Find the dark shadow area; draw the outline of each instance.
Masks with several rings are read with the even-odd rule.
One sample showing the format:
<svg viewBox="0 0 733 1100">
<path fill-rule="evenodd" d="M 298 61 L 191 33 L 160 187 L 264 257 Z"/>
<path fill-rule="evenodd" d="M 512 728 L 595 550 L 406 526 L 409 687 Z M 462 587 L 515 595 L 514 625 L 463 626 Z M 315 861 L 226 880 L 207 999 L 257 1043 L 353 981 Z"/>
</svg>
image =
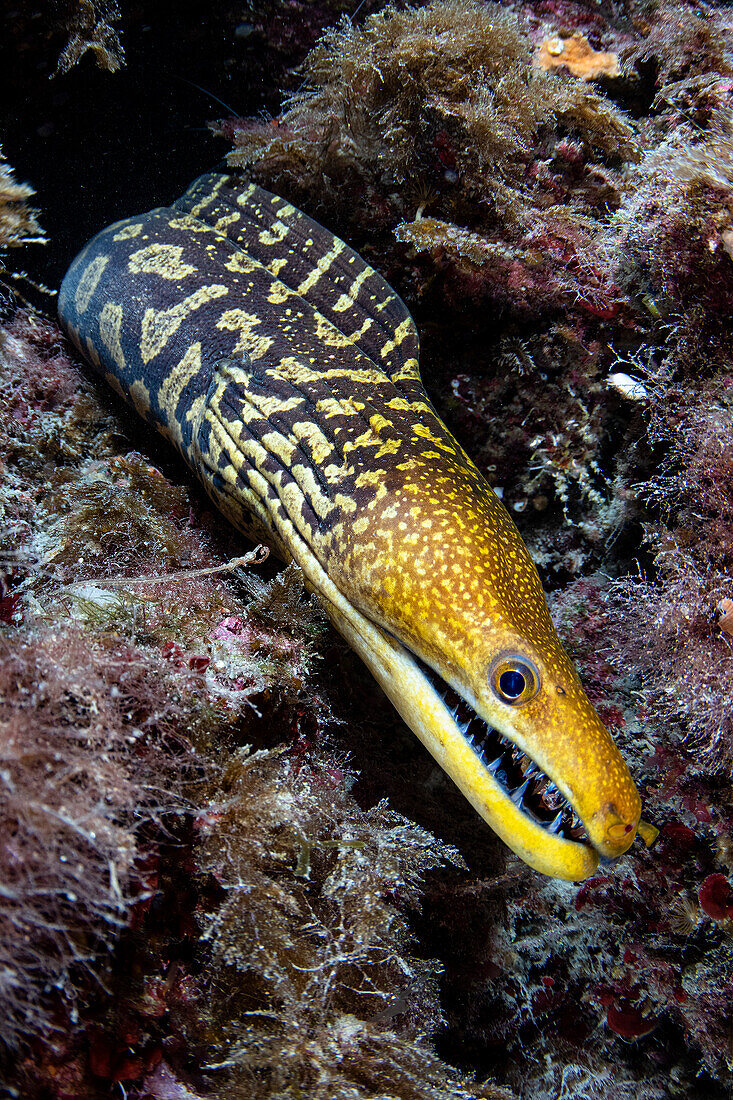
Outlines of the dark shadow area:
<svg viewBox="0 0 733 1100">
<path fill-rule="evenodd" d="M 72 258 L 89 237 L 114 220 L 173 200 L 197 174 L 214 167 L 226 153 L 225 143 L 211 135 L 206 121 L 236 112 L 244 115 L 278 107 L 281 71 L 265 84 L 261 65 L 251 64 L 255 44 L 242 31 L 242 4 L 206 5 L 197 0 L 160 0 L 128 7 L 120 28 L 127 64 L 115 74 L 98 68 L 90 51 L 68 73 L 53 75 L 63 38 L 44 38 L 41 20 L 17 18 L 16 31 L 0 38 L 0 122 L 4 153 L 19 179 L 32 184 L 49 244 L 25 250 L 22 263 L 30 277 L 56 288 Z M 216 100 L 228 101 L 231 113 Z"/>
</svg>

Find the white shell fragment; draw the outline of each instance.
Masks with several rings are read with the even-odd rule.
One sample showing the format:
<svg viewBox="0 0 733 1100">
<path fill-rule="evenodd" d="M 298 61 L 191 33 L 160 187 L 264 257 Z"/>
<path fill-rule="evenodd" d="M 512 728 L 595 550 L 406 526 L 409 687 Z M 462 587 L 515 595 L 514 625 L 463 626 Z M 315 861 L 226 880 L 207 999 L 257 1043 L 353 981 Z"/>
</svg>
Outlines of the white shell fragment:
<svg viewBox="0 0 733 1100">
<path fill-rule="evenodd" d="M 647 400 L 649 397 L 649 393 L 640 381 L 624 373 L 613 373 L 606 380 L 606 385 L 615 390 L 623 396 L 634 401 Z"/>
</svg>

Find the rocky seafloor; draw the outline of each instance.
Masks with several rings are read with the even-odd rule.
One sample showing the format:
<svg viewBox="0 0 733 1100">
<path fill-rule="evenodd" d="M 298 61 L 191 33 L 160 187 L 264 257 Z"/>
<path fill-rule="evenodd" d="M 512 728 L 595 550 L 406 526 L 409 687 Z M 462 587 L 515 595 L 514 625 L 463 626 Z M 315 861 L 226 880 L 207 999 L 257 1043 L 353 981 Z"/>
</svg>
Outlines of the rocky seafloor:
<svg viewBox="0 0 733 1100">
<path fill-rule="evenodd" d="M 0 1081 L 3 1095 L 54 1100 L 108 1096 L 177 1100 L 204 1098 L 523 1098 L 726 1097 L 733 1086 L 733 577 L 733 341 L 733 12 L 721 3 L 438 3 L 414 8 L 287 0 L 178 6 L 69 1 L 44 7 L 21 3 L 2 16 L 0 270 Z M 513 857 L 451 787 L 308 596 L 299 577 L 228 529 L 173 455 L 79 364 L 56 324 L 52 290 L 86 237 L 111 220 L 172 199 L 224 155 L 231 168 L 284 195 L 362 251 L 404 297 L 421 331 L 423 380 L 443 418 L 503 497 L 541 571 L 556 622 L 597 708 L 625 754 L 660 837 L 579 885 L 544 879 Z M 208 91 L 238 108 L 190 133 L 182 116 L 210 119 L 225 107 L 198 102 Z M 216 84 L 202 93 L 167 76 Z"/>
</svg>

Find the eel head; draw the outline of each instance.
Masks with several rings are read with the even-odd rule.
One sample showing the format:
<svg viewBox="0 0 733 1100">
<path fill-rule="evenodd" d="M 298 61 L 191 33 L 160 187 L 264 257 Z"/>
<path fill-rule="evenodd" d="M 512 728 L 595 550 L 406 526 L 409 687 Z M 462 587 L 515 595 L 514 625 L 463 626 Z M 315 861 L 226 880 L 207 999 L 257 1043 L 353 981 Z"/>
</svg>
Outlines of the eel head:
<svg viewBox="0 0 733 1100">
<path fill-rule="evenodd" d="M 588 698 L 553 626 L 537 571 L 509 515 L 485 482 L 473 484 L 470 498 L 448 504 L 445 528 L 436 525 L 435 490 L 413 493 L 394 521 L 400 530 L 375 521 L 366 535 L 375 551 L 371 558 L 357 547 L 338 579 L 340 601 L 325 601 L 335 624 L 360 654 L 402 716 L 492 829 L 529 865 L 548 875 L 575 880 L 591 875 L 601 860 L 613 860 L 629 848 L 640 825 L 640 799 L 626 764 Z"/>
</svg>

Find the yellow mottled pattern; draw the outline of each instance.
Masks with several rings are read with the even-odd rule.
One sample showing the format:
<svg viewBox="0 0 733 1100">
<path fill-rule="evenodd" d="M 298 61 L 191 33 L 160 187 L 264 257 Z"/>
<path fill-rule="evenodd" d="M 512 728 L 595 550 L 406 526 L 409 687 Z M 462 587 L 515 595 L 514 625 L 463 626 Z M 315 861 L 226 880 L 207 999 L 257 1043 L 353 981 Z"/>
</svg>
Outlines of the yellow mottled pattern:
<svg viewBox="0 0 733 1100">
<path fill-rule="evenodd" d="M 193 312 L 219 298 L 228 294 L 228 287 L 222 284 L 212 284 L 198 289 L 195 293 L 184 298 L 171 308 L 158 311 L 153 308 L 148 308 L 143 316 L 140 343 L 140 354 L 143 363 L 147 363 L 161 353 L 169 341 L 178 330 L 183 321 Z"/>
<path fill-rule="evenodd" d="M 85 342 L 85 349 L 88 359 L 98 368 L 100 368 L 101 363 L 98 351 L 91 337 L 87 335 Z"/>
<path fill-rule="evenodd" d="M 180 426 L 176 414 L 183 390 L 201 370 L 201 342 L 197 341 L 189 346 L 181 360 L 173 367 L 162 384 L 158 392 L 158 403 L 162 413 L 166 418 L 166 425 L 173 440 L 180 445 L 182 441 Z"/>
<path fill-rule="evenodd" d="M 367 469 L 361 471 L 356 478 L 355 484 L 357 488 L 361 488 L 380 485 L 383 481 L 384 476 L 382 471 L 377 469 Z"/>
<path fill-rule="evenodd" d="M 259 266 L 244 253 L 234 252 L 228 257 L 224 263 L 224 267 L 233 274 L 251 274 L 257 271 Z"/>
<path fill-rule="evenodd" d="M 242 207 L 246 207 L 256 190 L 256 184 L 247 184 L 239 192 L 236 199 L 238 205 Z"/>
<path fill-rule="evenodd" d="M 224 181 L 224 177 L 220 177 L 206 193 L 199 202 L 192 207 L 191 213 L 194 217 L 198 218 L 206 208 L 214 202 L 220 189 L 223 185 Z"/>
<path fill-rule="evenodd" d="M 120 371 L 124 371 L 126 366 L 125 358 L 121 344 L 121 335 L 123 320 L 123 310 L 121 304 L 110 302 L 106 302 L 100 314 L 99 321 L 99 330 L 100 340 L 108 350 L 113 360 Z"/>
<path fill-rule="evenodd" d="M 272 260 L 267 266 L 268 270 L 277 277 L 283 269 L 287 267 L 287 260 L 282 257 Z"/>
<path fill-rule="evenodd" d="M 456 449 L 452 443 L 446 439 L 445 433 L 438 435 L 425 424 L 418 423 L 413 425 L 412 430 L 415 436 L 428 440 L 440 448 L 448 453 L 455 453 Z"/>
<path fill-rule="evenodd" d="M 375 274 L 374 270 L 366 266 L 363 271 L 354 279 L 345 293 L 341 295 L 334 307 L 335 312 L 343 312 L 352 308 L 359 298 L 359 293 L 364 282 Z"/>
<path fill-rule="evenodd" d="M 350 416 L 358 415 L 358 410 L 345 401 L 330 397 L 320 399 L 316 405 L 316 412 L 325 420 L 345 415 Z"/>
<path fill-rule="evenodd" d="M 318 478 L 310 465 L 293 461 L 290 469 L 297 484 L 299 492 L 294 498 L 299 509 L 304 494 L 316 514 L 321 519 L 327 517 L 338 506 L 336 501 L 332 501 L 328 495 L 322 490 Z M 299 526 L 310 535 L 311 530 L 305 522 L 301 519 Z"/>
<path fill-rule="evenodd" d="M 311 421 L 298 421 L 293 424 L 292 428 L 293 434 L 298 441 L 307 442 L 313 463 L 320 467 L 324 465 L 327 459 L 331 458 L 333 454 L 333 446 L 323 433 L 319 426 Z"/>
<path fill-rule="evenodd" d="M 212 226 L 200 221 L 192 215 L 186 214 L 170 220 L 169 225 L 173 229 L 191 234 L 200 234 L 213 235 L 215 231 Z"/>
<path fill-rule="evenodd" d="M 235 224 L 240 220 L 241 216 L 238 212 L 233 212 L 218 219 L 214 226 L 215 231 L 219 233 L 224 233 L 231 225 Z"/>
<path fill-rule="evenodd" d="M 261 318 L 254 314 L 238 308 L 224 311 L 215 323 L 217 328 L 237 333 L 239 337 L 233 352 L 238 355 L 245 353 L 253 360 L 261 358 L 272 344 L 272 337 L 257 334 L 256 328 L 261 325 Z"/>
<path fill-rule="evenodd" d="M 151 274 L 167 280 L 184 280 L 189 276 L 195 273 L 196 268 L 183 260 L 182 256 L 184 249 L 182 245 L 175 245 L 156 242 L 132 253 L 128 263 L 129 270 L 134 274 L 140 273 Z"/>
<path fill-rule="evenodd" d="M 334 261 L 341 253 L 344 249 L 344 244 L 341 240 L 336 240 L 332 247 L 323 257 L 318 260 L 316 265 L 309 275 L 298 285 L 297 290 L 299 295 L 305 296 L 315 287 L 322 275 L 328 271 Z"/>
<path fill-rule="evenodd" d="M 270 305 L 282 305 L 288 298 L 297 297 L 290 289 L 281 284 L 275 284 L 269 293 L 267 299 Z"/>
<path fill-rule="evenodd" d="M 140 380 L 135 380 L 131 385 L 129 389 L 130 398 L 134 406 L 140 415 L 146 416 L 151 407 L 150 392 L 145 383 Z"/>
<path fill-rule="evenodd" d="M 334 502 L 341 512 L 347 515 L 353 515 L 357 510 L 357 505 L 353 498 L 346 496 L 341 493 L 337 493 L 334 498 Z"/>
<path fill-rule="evenodd" d="M 275 221 L 269 230 L 263 231 L 259 234 L 259 241 L 266 245 L 274 245 L 279 243 L 284 240 L 288 232 L 287 226 L 282 221 Z"/>
<path fill-rule="evenodd" d="M 360 340 L 372 326 L 373 322 L 371 318 L 367 317 L 359 328 L 348 336 L 344 334 L 325 318 L 318 317 L 316 332 L 318 337 L 326 347 L 345 347 L 351 344 L 358 344 Z"/>
<path fill-rule="evenodd" d="M 385 343 L 381 350 L 382 359 L 386 357 L 407 338 L 410 332 L 411 324 L 411 319 L 405 319 L 397 328 L 392 339 Z"/>
<path fill-rule="evenodd" d="M 129 225 L 125 225 L 111 237 L 114 242 L 120 242 L 135 238 L 141 234 L 143 230 L 143 226 L 141 222 L 135 222 Z"/>
<path fill-rule="evenodd" d="M 87 309 L 103 273 L 109 261 L 109 256 L 96 256 L 86 268 L 79 281 L 74 297 L 75 306 L 78 313 L 83 314 Z"/>
</svg>

